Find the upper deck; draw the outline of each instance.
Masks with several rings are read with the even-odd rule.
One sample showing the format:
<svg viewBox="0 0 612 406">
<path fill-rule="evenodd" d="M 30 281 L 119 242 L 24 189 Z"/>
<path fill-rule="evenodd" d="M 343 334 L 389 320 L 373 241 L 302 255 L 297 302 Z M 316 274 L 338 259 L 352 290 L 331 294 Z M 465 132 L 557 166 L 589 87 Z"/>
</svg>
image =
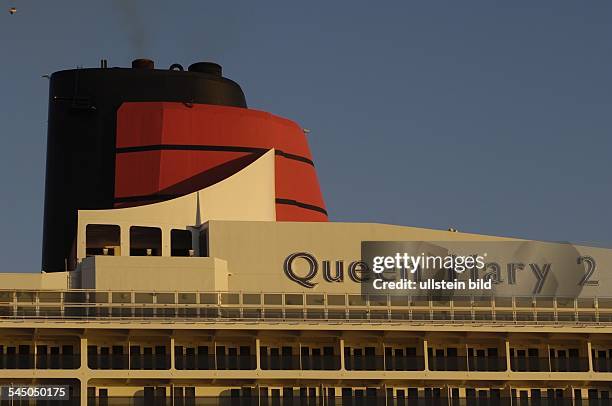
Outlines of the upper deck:
<svg viewBox="0 0 612 406">
<path fill-rule="evenodd" d="M 106 322 L 187 323 L 193 327 L 199 323 L 232 324 L 239 322 L 250 323 L 267 321 L 275 324 L 290 323 L 294 325 L 341 324 L 346 329 L 349 324 L 370 325 L 379 329 L 416 328 L 420 326 L 460 326 L 464 328 L 493 326 L 497 329 L 502 326 L 512 329 L 535 327 L 539 329 L 546 326 L 584 328 L 589 327 L 612 328 L 612 297 L 581 298 L 561 297 L 503 297 L 459 296 L 443 301 L 420 296 L 371 295 L 330 293 L 278 292 L 204 292 L 172 291 L 121 291 L 69 289 L 65 290 L 0 290 L 0 321 L 18 321 Z"/>
</svg>

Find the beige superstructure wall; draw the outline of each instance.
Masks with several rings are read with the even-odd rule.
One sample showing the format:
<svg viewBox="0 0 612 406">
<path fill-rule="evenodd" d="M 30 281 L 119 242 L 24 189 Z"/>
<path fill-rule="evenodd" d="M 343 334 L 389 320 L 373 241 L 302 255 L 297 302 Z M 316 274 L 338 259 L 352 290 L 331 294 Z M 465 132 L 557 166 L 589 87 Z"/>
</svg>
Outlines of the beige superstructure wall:
<svg viewBox="0 0 612 406">
<path fill-rule="evenodd" d="M 329 260 L 333 268 L 335 261 L 343 261 L 345 273 L 350 263 L 361 259 L 361 241 L 401 241 L 406 240 L 429 241 L 441 241 L 459 239 L 478 241 L 487 240 L 504 240 L 503 238 L 390 225 L 369 223 L 330 223 L 209 221 L 209 248 L 211 256 L 227 259 L 229 271 L 233 274 L 229 284 L 231 290 L 244 290 L 278 292 L 319 291 L 334 293 L 360 293 L 360 285 L 345 277 L 344 283 L 332 283 L 324 281 L 320 273 L 313 281 L 318 283 L 316 287 L 308 289 L 288 279 L 283 273 L 283 263 L 288 255 L 298 252 L 308 252 L 318 259 L 320 268 L 323 260 Z M 307 265 L 302 261 L 296 261 L 295 268 L 297 272 L 305 273 Z"/>
<path fill-rule="evenodd" d="M 228 291 L 228 275 L 226 261 L 220 259 L 207 257 L 133 257 L 111 256 L 93 256 L 85 259 L 80 265 L 81 279 L 81 288 L 114 291 L 157 291 L 161 290 L 170 291 L 201 291 L 205 292 Z"/>
<path fill-rule="evenodd" d="M 171 257 L 167 247 L 161 256 L 129 256 L 129 249 L 121 250 L 119 255 L 100 255 L 84 258 L 78 268 L 77 277 L 69 278 L 73 273 L 33 274 L 0 274 L 0 281 L 6 289 L 59 289 L 72 288 L 143 291 L 214 291 L 288 293 L 294 292 L 323 293 L 361 293 L 361 285 L 348 277 L 350 263 L 361 260 L 362 241 L 419 241 L 439 243 L 463 241 L 482 243 L 528 241 L 500 237 L 371 223 L 305 223 L 295 222 L 210 220 L 199 227 L 193 238 L 194 248 L 198 243 L 196 236 L 206 235 L 206 253 L 194 249 L 195 257 Z M 611 297 L 606 288 L 612 281 L 612 253 L 609 249 L 577 246 L 575 252 L 597 258 L 597 268 L 589 280 L 597 283 L 588 284 L 581 288 L 581 297 Z M 282 269 L 289 254 L 307 252 L 317 259 L 318 273 L 312 279 L 315 287 L 307 288 L 290 279 Z M 323 269 L 326 265 L 335 272 L 337 266 L 343 267 L 344 277 L 342 282 L 330 282 L 323 279 Z M 297 275 L 307 275 L 310 266 L 302 259 L 298 259 L 291 265 Z M 522 275 L 535 281 L 535 277 L 528 269 Z M 70 283 L 68 279 L 77 280 L 81 283 Z"/>
<path fill-rule="evenodd" d="M 69 272 L 57 272 L 55 273 L 0 273 L 0 285 L 2 289 L 36 290 L 63 290 L 69 288 Z"/>
<path fill-rule="evenodd" d="M 495 242 L 512 241 L 516 242 L 525 240 L 448 231 L 370 223 L 311 223 L 289 222 L 219 221 L 214 220 L 209 222 L 209 249 L 211 257 L 221 258 L 227 261 L 228 270 L 232 275 L 229 279 L 229 289 L 234 291 L 299 292 L 360 293 L 360 285 L 347 277 L 347 269 L 350 263 L 361 259 L 361 241 L 426 241 L 439 242 L 452 241 Z M 576 246 L 576 252 L 598 258 L 598 267 L 591 279 L 599 284 L 583 286 L 581 295 L 586 297 L 603 296 L 611 296 L 604 287 L 612 285 L 612 272 L 607 272 L 612 266 L 612 253 L 610 249 Z M 318 284 L 313 288 L 304 287 L 286 277 L 283 272 L 283 264 L 288 255 L 299 252 L 306 252 L 316 257 L 320 271 L 312 281 Z M 323 261 L 329 261 L 331 267 L 335 270 L 335 261 L 342 261 L 345 275 L 344 282 L 328 282 L 323 279 L 322 274 Z M 294 261 L 293 267 L 299 275 L 305 275 L 308 271 L 308 264 L 303 260 Z M 535 278 L 528 269 L 524 275 Z M 555 243 L 542 244 L 559 245 Z"/>
</svg>

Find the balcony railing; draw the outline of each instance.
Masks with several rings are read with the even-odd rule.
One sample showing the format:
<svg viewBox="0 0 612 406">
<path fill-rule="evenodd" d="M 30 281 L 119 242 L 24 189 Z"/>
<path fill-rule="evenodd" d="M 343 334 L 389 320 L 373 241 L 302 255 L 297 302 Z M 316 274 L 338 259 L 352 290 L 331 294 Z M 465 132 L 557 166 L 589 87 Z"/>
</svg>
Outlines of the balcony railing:
<svg viewBox="0 0 612 406">
<path fill-rule="evenodd" d="M 35 358 L 36 363 L 35 368 L 38 369 L 76 369 L 80 367 L 80 354 L 67 355 L 69 354 L 37 354 Z"/>
<path fill-rule="evenodd" d="M 256 356 L 252 355 L 218 355 L 197 354 L 193 355 L 175 355 L 175 368 L 179 370 L 252 370 L 256 369 Z"/>
<path fill-rule="evenodd" d="M 261 369 L 268 370 L 340 370 L 340 356 L 288 356 L 279 355 L 277 356 L 271 355 L 261 357 Z"/>
<path fill-rule="evenodd" d="M 401 357 L 396 356 L 368 355 L 351 355 L 345 357 L 346 370 L 365 371 L 424 371 L 424 357 L 403 356 Z"/>
<path fill-rule="evenodd" d="M 35 358 L 33 354 L 0 354 L 0 369 L 35 369 Z"/>
<path fill-rule="evenodd" d="M 90 354 L 88 357 L 88 365 L 90 369 L 94 369 L 143 370 L 165 370 L 170 369 L 170 355 L 162 354 Z"/>
<path fill-rule="evenodd" d="M 490 372 L 501 371 L 505 371 L 507 366 L 505 358 L 497 357 L 475 357 L 453 356 L 440 357 L 434 356 L 429 356 L 428 361 L 429 369 L 433 371 L 486 371 Z"/>
<path fill-rule="evenodd" d="M 505 371 L 507 367 L 507 363 L 506 358 L 502 357 L 468 357 L 468 371 L 483 371 L 494 372 Z"/>
<path fill-rule="evenodd" d="M 424 370 L 424 357 L 406 356 L 393 356 L 391 357 L 386 357 L 385 362 L 385 371 L 420 371 Z"/>
<path fill-rule="evenodd" d="M 77 369 L 80 365 L 80 355 L 46 354 L 32 355 L 34 354 L 0 354 L 0 369 Z"/>
<path fill-rule="evenodd" d="M 175 355 L 175 368 L 179 370 L 216 370 L 216 360 L 214 355 L 203 354 L 185 355 L 179 355 Z"/>
<path fill-rule="evenodd" d="M 216 369 L 221 370 L 252 370 L 256 369 L 256 355 L 226 355 L 224 356 L 216 356 Z"/>
<path fill-rule="evenodd" d="M 595 358 L 593 361 L 593 367 L 596 372 L 612 372 L 612 359 L 610 358 Z"/>
<path fill-rule="evenodd" d="M 550 358 L 551 368 L 550 372 L 585 372 L 589 370 L 589 359 L 586 357 L 570 357 L 566 358 Z"/>
<path fill-rule="evenodd" d="M 170 354 L 88 354 L 87 362 L 89 369 L 144 370 L 170 370 Z M 256 370 L 257 361 L 255 355 L 195 355 L 175 355 L 175 368 L 179 370 Z M 424 358 L 419 356 L 346 355 L 345 360 L 346 370 L 365 371 L 424 371 Z M 80 365 L 80 355 L 46 354 L 0 354 L 0 369 L 77 369 Z M 511 357 L 510 362 L 512 372 L 587 372 L 589 368 L 589 359 L 585 357 L 551 358 L 544 357 Z M 338 370 L 342 367 L 340 355 L 326 356 L 269 356 L 261 356 L 260 363 L 262 370 Z M 444 357 L 428 356 L 429 371 L 505 371 L 507 363 L 504 357 Z M 592 361 L 594 372 L 612 372 L 612 359 L 596 358 Z"/>
<path fill-rule="evenodd" d="M 519 357 L 513 357 L 511 360 L 511 370 L 517 372 L 585 372 L 589 370 L 589 360 L 585 357 L 556 358 L 540 357 L 527 357 L 523 358 Z"/>
<path fill-rule="evenodd" d="M 301 364 L 302 370 L 339 370 L 341 367 L 341 359 L 339 355 L 327 355 L 319 356 L 313 355 L 315 356 L 302 356 L 301 360 Z"/>
<path fill-rule="evenodd" d="M 384 371 L 385 367 L 384 356 L 360 355 L 352 355 L 350 356 L 345 356 L 345 367 L 347 370 L 362 371 Z"/>
</svg>

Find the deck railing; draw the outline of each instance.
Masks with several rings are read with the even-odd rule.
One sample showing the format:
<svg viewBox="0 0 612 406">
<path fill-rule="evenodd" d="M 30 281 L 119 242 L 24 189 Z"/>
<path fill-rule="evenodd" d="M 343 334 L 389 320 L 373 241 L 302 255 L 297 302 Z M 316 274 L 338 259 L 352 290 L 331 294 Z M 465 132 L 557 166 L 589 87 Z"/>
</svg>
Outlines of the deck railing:
<svg viewBox="0 0 612 406">
<path fill-rule="evenodd" d="M 64 319 L 87 320 L 112 319 L 136 319 L 147 320 L 164 319 L 196 321 L 275 320 L 310 320 L 344 321 L 360 323 L 409 322 L 451 323 L 556 324 L 583 324 L 612 325 L 612 298 L 512 297 L 455 297 L 449 300 L 439 301 L 424 297 L 320 293 L 194 292 L 151 292 L 74 290 L 58 291 L 42 290 L 36 291 L 0 290 L 0 319 Z"/>
</svg>

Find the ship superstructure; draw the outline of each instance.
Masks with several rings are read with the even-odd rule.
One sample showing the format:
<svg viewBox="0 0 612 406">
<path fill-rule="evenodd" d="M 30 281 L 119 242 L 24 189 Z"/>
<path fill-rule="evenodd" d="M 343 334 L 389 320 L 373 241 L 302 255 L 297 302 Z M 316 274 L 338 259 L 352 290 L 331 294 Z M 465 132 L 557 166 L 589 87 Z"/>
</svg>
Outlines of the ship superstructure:
<svg viewBox="0 0 612 406">
<path fill-rule="evenodd" d="M 507 238 L 378 224 L 329 222 L 305 131 L 291 120 L 248 108 L 241 87 L 221 75 L 221 66 L 206 62 L 155 70 L 150 60 L 136 60 L 131 68 L 76 69 L 53 74 L 51 80 L 43 265 L 43 274 L 0 274 L 0 385 L 68 385 L 72 399 L 61 404 L 102 405 L 609 405 L 612 376 L 612 299 L 604 295 L 612 277 L 603 269 L 574 297 L 540 296 L 492 297 L 455 296 L 443 301 L 415 295 L 363 294 L 359 281 L 363 241 L 471 241 L 504 242 Z M 300 283 L 294 275 L 308 276 L 308 284 Z M 589 248 L 591 256 L 608 250 Z"/>
</svg>

